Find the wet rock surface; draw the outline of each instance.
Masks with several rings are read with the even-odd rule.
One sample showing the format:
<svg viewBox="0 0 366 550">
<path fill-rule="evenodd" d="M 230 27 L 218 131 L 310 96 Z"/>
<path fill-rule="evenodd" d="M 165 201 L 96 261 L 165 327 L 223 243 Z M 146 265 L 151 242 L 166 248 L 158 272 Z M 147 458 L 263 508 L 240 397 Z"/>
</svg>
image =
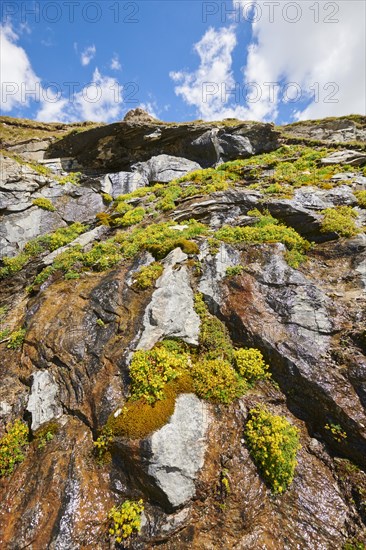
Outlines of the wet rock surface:
<svg viewBox="0 0 366 550">
<path fill-rule="evenodd" d="M 139 239 L 145 238 L 149 224 L 171 221 L 178 240 L 193 218 L 208 225 L 204 233 L 171 246 L 162 261 L 158 279 L 141 289 L 134 282 L 142 267 L 156 265 L 149 249 L 136 250 L 105 270 L 99 263 L 83 266 L 79 262 L 66 274 L 58 271 L 32 290 L 26 289 L 46 265 L 50 268 L 58 254 L 78 245 L 87 252 L 97 243 L 112 243 L 117 234 L 132 235 L 135 229 L 96 225 L 95 214 L 109 211 L 102 192 L 115 197 L 142 188 L 169 169 L 174 175 L 182 158 L 190 160 L 183 170 L 246 157 L 277 147 L 278 135 L 273 126 L 240 122 L 227 125 L 161 123 L 136 110 L 122 122 L 69 136 L 47 148 L 46 156 L 57 159 L 50 175 L 45 176 L 7 156 L 1 184 L 1 253 L 14 256 L 28 240 L 77 221 L 90 226 L 77 239 L 55 251 L 34 256 L 19 272 L 0 280 L 0 314 L 2 337 L 0 344 L 0 439 L 11 423 L 22 418 L 30 428 L 29 444 L 23 449 L 24 458 L 12 472 L 0 478 L 0 547 L 5 549 L 104 550 L 121 548 L 109 532 L 108 512 L 128 499 L 145 501 L 140 533 L 132 536 L 124 546 L 135 549 L 274 549 L 343 550 L 346 544 L 366 544 L 366 258 L 365 215 L 356 192 L 363 189 L 359 151 L 342 148 L 337 158 L 357 159 L 351 172 L 338 168 L 324 186 L 308 185 L 294 189 L 290 196 L 268 195 L 245 179 L 227 189 L 178 200 L 173 211 L 151 213 L 143 200 L 133 199 L 132 206 L 141 205 L 147 210 Z M 168 337 L 171 346 L 182 345 L 196 357 L 202 324 L 194 304 L 195 293 L 201 292 L 210 313 L 224 323 L 236 348 L 254 347 L 262 351 L 273 378 L 261 381 L 227 406 L 202 400 L 188 390 L 176 397 L 170 415 L 162 426 L 140 439 L 114 437 L 105 461 L 98 461 L 94 444 L 110 417 L 118 418 L 130 396 L 130 360 L 135 350 L 147 350 Z M 293 482 L 285 493 L 274 495 L 250 455 L 244 432 L 252 407 L 263 405 L 298 428 L 301 443 Z M 214 242 L 215 231 L 223 226 L 254 227 L 257 218 L 249 213 L 258 207 L 314 243 L 300 265 L 291 267 L 286 246 L 270 238 L 265 242 Z M 294 133 L 340 142 L 351 134 L 361 140 L 363 128 L 347 119 L 294 127 Z M 357 233 L 348 238 L 322 228 L 323 210 L 340 206 L 355 208 Z M 70 168 L 75 160 L 85 166 L 79 185 L 60 185 L 55 178 L 63 172 L 67 157 Z M 46 196 L 57 206 L 54 213 L 32 206 L 33 197 Z M 25 328 L 24 342 L 12 347 L 9 333 Z M 39 153 L 36 146 L 25 147 L 24 155 Z M 140 161 L 144 170 L 132 172 L 132 166 Z"/>
</svg>

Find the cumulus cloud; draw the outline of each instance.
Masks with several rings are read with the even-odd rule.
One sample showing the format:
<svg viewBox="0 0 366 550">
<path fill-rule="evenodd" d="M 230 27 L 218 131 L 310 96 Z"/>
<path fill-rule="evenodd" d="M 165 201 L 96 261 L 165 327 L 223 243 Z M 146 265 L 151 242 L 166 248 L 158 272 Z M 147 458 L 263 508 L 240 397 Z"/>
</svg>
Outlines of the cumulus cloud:
<svg viewBox="0 0 366 550">
<path fill-rule="evenodd" d="M 312 4 L 307 2 L 292 3 L 281 1 L 270 17 L 269 8 L 265 9 L 263 2 L 256 2 L 262 14 L 252 23 L 253 41 L 249 49 L 244 74 L 246 82 L 256 82 L 264 87 L 264 82 L 274 82 L 282 84 L 274 101 L 269 101 L 268 95 L 264 95 L 261 100 L 252 109 L 260 117 L 271 115 L 277 110 L 279 102 L 283 97 L 283 91 L 289 83 L 296 83 L 303 100 L 310 102 L 306 107 L 296 109 L 294 116 L 299 119 L 323 117 L 365 112 L 365 40 L 364 25 L 366 10 L 366 3 L 353 0 Z M 290 9 L 290 4 L 297 4 Z"/>
<path fill-rule="evenodd" d="M 200 59 L 198 70 L 171 72 L 170 76 L 176 84 L 175 91 L 189 105 L 195 107 L 198 116 L 208 120 L 232 117 L 260 120 L 276 120 L 285 102 L 294 119 L 315 118 L 365 112 L 366 67 L 365 56 L 365 34 L 363 28 L 365 18 L 366 4 L 357 0 L 322 3 L 250 0 L 232 0 L 237 11 L 227 16 L 228 25 L 217 29 L 210 28 L 194 48 Z M 238 37 L 243 25 L 251 29 L 251 40 L 240 52 L 243 60 L 242 73 L 234 76 L 233 67 L 233 53 L 238 44 Z"/>
<path fill-rule="evenodd" d="M 122 69 L 121 62 L 120 64 L 119 58 L 117 54 L 115 54 L 112 59 L 110 64 L 110 68 L 113 70 L 114 70 L 118 71 Z"/>
<path fill-rule="evenodd" d="M 0 26 L 1 47 L 0 52 L 1 80 L 2 80 L 0 102 L 2 111 L 8 112 L 15 108 L 24 107 L 28 106 L 31 99 L 39 98 L 40 92 L 40 80 L 36 75 L 32 67 L 29 59 L 24 49 L 17 44 L 18 36 L 9 25 Z"/>
<path fill-rule="evenodd" d="M 83 66 L 87 66 L 92 60 L 95 56 L 96 52 L 96 48 L 95 45 L 93 45 L 84 49 L 84 50 L 81 54 L 81 63 Z"/>
<path fill-rule="evenodd" d="M 97 67 L 94 72 L 90 83 L 85 86 L 82 90 L 73 94 L 70 98 L 65 98 L 58 94 L 49 90 L 43 94 L 43 99 L 41 107 L 37 114 L 37 120 L 48 122 L 53 121 L 69 122 L 83 120 L 89 120 L 99 122 L 108 122 L 121 117 L 123 110 L 122 88 L 116 79 L 101 74 Z"/>
</svg>

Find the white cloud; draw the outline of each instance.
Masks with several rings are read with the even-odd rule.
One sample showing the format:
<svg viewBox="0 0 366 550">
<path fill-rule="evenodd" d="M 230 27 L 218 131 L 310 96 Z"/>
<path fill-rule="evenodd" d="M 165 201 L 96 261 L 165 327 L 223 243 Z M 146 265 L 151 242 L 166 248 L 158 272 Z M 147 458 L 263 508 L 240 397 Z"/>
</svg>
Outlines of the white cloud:
<svg viewBox="0 0 366 550">
<path fill-rule="evenodd" d="M 39 98 L 40 92 L 40 80 L 34 72 L 28 57 L 24 49 L 17 44 L 18 37 L 9 25 L 4 26 L 0 26 L 0 38 L 1 42 L 0 55 L 1 77 L 2 82 L 0 100 L 1 108 L 4 112 L 8 112 L 15 108 L 28 106 L 31 98 Z"/>
<path fill-rule="evenodd" d="M 92 60 L 95 56 L 96 52 L 96 48 L 95 45 L 93 45 L 84 49 L 84 50 L 81 54 L 81 63 L 83 66 L 87 66 Z"/>
<path fill-rule="evenodd" d="M 281 110 L 281 102 L 293 107 L 293 118 L 298 119 L 343 115 L 351 113 L 365 113 L 366 80 L 365 39 L 364 26 L 366 3 L 355 0 L 321 3 L 280 1 L 271 3 L 260 0 L 241 0 L 240 18 L 234 16 L 228 17 L 228 21 L 235 24 L 215 30 L 210 28 L 194 47 L 200 59 L 198 70 L 171 72 L 170 76 L 176 84 L 175 91 L 189 105 L 194 107 L 199 117 L 210 120 L 232 117 L 260 120 L 276 120 Z M 237 42 L 239 25 L 251 26 L 252 34 L 250 42 L 242 52 L 243 65 L 241 78 L 234 79 L 232 58 Z M 289 94 L 300 93 L 299 102 L 288 102 L 285 91 Z M 237 95 L 226 93 L 235 87 Z M 233 0 L 234 7 L 238 7 L 238 0 Z M 256 98 L 247 95 L 251 90 Z M 211 88 L 205 83 L 212 83 Z M 211 90 L 213 94 L 204 93 Z"/>
<path fill-rule="evenodd" d="M 366 3 L 353 0 L 325 3 L 296 2 L 298 8 L 286 11 L 289 2 L 282 2 L 274 12 L 273 22 L 270 21 L 268 7 L 266 12 L 263 2 L 256 2 L 262 10 L 262 17 L 252 25 L 254 41 L 249 51 L 244 74 L 246 82 L 256 82 L 264 87 L 265 82 L 297 83 L 303 95 L 303 99 L 314 99 L 314 93 L 311 89 L 319 83 L 319 98 L 303 110 L 297 109 L 296 118 L 315 118 L 365 112 L 365 72 L 366 68 L 364 23 L 366 11 Z M 283 88 L 276 101 L 269 101 L 268 95 L 263 95 L 262 99 L 252 109 L 260 118 L 273 116 L 277 109 L 282 95 Z M 319 8 L 319 21 L 316 22 L 315 7 Z M 294 23 L 287 21 L 298 17 L 298 21 Z M 330 97 L 331 92 L 335 92 L 334 97 Z M 339 7 L 339 12 L 333 11 Z M 339 22 L 325 22 L 332 20 Z M 331 98 L 337 101 L 330 102 Z"/>
<path fill-rule="evenodd" d="M 43 94 L 44 98 L 41 108 L 37 114 L 37 120 L 44 121 L 58 121 L 67 122 L 85 120 L 89 120 L 99 122 L 108 122 L 121 118 L 123 110 L 122 88 L 116 79 L 102 75 L 97 68 L 93 74 L 92 81 L 81 90 L 68 99 L 54 95 L 50 92 Z"/>
<path fill-rule="evenodd" d="M 120 64 L 119 58 L 117 54 L 115 54 L 112 59 L 110 64 L 110 68 L 113 70 L 114 70 L 118 71 L 122 69 L 121 62 Z"/>
<path fill-rule="evenodd" d="M 243 115 L 243 108 L 239 105 L 229 106 L 227 100 L 226 91 L 234 88 L 235 84 L 232 68 L 232 53 L 237 43 L 235 28 L 231 26 L 216 30 L 210 27 L 200 41 L 194 45 L 194 49 L 199 56 L 200 60 L 199 68 L 193 72 L 185 71 L 171 72 L 170 77 L 178 84 L 175 88 L 175 93 L 181 96 L 187 104 L 195 107 L 200 117 L 207 120 L 235 116 L 234 112 L 239 111 Z"/>
</svg>

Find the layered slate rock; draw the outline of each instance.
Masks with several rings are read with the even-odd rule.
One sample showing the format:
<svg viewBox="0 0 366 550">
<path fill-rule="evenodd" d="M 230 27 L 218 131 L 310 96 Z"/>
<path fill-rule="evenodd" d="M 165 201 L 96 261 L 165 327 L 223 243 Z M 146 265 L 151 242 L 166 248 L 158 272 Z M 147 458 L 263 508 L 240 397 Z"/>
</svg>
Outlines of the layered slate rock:
<svg viewBox="0 0 366 550">
<path fill-rule="evenodd" d="M 150 349 L 160 340 L 164 338 L 179 338 L 190 344 L 198 344 L 200 320 L 194 309 L 194 297 L 190 282 L 189 275 L 186 265 L 181 265 L 189 257 L 178 248 L 169 254 L 164 262 L 164 272 L 156 283 L 156 289 L 152 295 L 152 299 L 145 312 L 143 320 L 143 328 L 141 336 L 136 347 L 138 349 Z"/>
<path fill-rule="evenodd" d="M 159 155 L 151 158 L 149 161 L 136 164 L 132 166 L 132 170 L 137 172 L 143 178 L 147 180 L 151 183 L 167 183 L 183 176 L 190 172 L 202 169 L 201 166 L 197 163 L 184 158 L 175 157 L 170 155 Z"/>
<path fill-rule="evenodd" d="M 172 124 L 150 121 L 137 122 L 132 119 L 76 134 L 68 136 L 49 147 L 46 158 L 74 157 L 85 170 L 93 170 L 105 173 L 109 172 L 130 171 L 131 166 L 139 162 L 145 162 L 152 158 L 163 154 L 187 159 L 198 163 L 203 167 L 208 167 L 227 160 L 250 157 L 251 155 L 275 150 L 279 145 L 280 133 L 270 124 L 235 121 L 216 123 L 196 123 Z"/>
</svg>

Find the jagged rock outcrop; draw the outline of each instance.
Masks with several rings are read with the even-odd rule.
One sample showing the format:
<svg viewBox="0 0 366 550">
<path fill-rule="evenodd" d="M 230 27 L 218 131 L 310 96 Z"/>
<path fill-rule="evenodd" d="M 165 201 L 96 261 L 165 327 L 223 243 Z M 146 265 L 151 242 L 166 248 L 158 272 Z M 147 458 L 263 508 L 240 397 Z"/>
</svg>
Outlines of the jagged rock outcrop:
<svg viewBox="0 0 366 550">
<path fill-rule="evenodd" d="M 0 470 L 0 548 L 103 550 L 122 547 L 110 531 L 109 510 L 127 501 L 144 501 L 140 532 L 127 539 L 123 545 L 136 550 L 201 548 L 343 550 L 348 543 L 358 550 L 366 541 L 366 244 L 365 177 L 362 147 L 325 152 L 314 145 L 313 179 L 305 163 L 295 139 L 325 139 L 340 146 L 344 139 L 363 139 L 362 118 L 294 125 L 281 131 L 270 125 L 242 122 L 165 124 L 137 110 L 118 123 L 68 135 L 62 124 L 57 144 L 51 136 L 45 163 L 31 166 L 27 160 L 32 148 L 27 141 L 21 163 L 7 150 L 1 184 L 1 254 L 15 257 L 12 272 L 2 272 L 0 283 Z M 252 409 L 261 405 L 298 428 L 300 444 L 293 481 L 285 491 L 276 495 L 251 454 L 245 430 Z M 220 372 L 236 349 L 251 347 L 261 351 L 273 379 L 263 378 L 228 403 L 207 399 L 190 378 L 194 367 L 212 361 Z M 184 373 L 165 381 L 163 398 L 152 404 L 132 394 L 130 362 L 137 351 L 143 359 L 150 349 L 169 351 L 179 363 L 186 361 Z M 61 243 L 55 250 L 43 248 L 16 265 L 17 253 L 29 240 L 75 222 L 84 223 L 83 234 Z M 5 470 L 7 456 L 1 438 L 17 419 L 26 422 L 30 435 L 11 471 Z M 168 185 L 175 177 L 231 159 L 249 159 L 226 168 L 202 172 L 202 179 Z M 32 204 L 36 197 L 48 198 L 57 209 L 51 213 Z M 135 412 L 129 437 L 122 420 L 129 406 Z M 145 432 L 139 420 L 151 422 L 151 414 L 163 419 L 158 426 Z M 60 184 L 60 179 L 81 165 L 76 183 Z M 157 383 L 146 364 L 146 393 Z M 278 154 L 279 138 L 292 144 Z M 146 187 L 125 200 L 110 200 Z M 259 152 L 276 150 L 273 155 L 256 158 Z M 217 341 L 221 347 L 217 356 L 211 353 Z M 333 216 L 326 227 L 324 210 Z M 221 383 L 205 379 L 215 389 Z M 22 143 L 17 144 L 17 153 L 23 155 Z M 166 184 L 148 189 L 156 181 Z"/>
<path fill-rule="evenodd" d="M 137 122 L 133 119 L 90 130 L 81 134 L 70 135 L 50 145 L 46 158 L 73 157 L 87 170 L 93 169 L 100 172 L 130 170 L 131 166 L 139 162 L 146 162 L 153 157 L 163 154 L 187 159 L 197 163 L 204 167 L 212 166 L 221 161 L 248 157 L 254 154 L 273 150 L 278 146 L 279 134 L 271 124 L 251 123 L 238 121 L 230 125 L 218 124 L 213 128 L 211 123 L 183 124 L 168 124 L 150 121 Z"/>
</svg>

